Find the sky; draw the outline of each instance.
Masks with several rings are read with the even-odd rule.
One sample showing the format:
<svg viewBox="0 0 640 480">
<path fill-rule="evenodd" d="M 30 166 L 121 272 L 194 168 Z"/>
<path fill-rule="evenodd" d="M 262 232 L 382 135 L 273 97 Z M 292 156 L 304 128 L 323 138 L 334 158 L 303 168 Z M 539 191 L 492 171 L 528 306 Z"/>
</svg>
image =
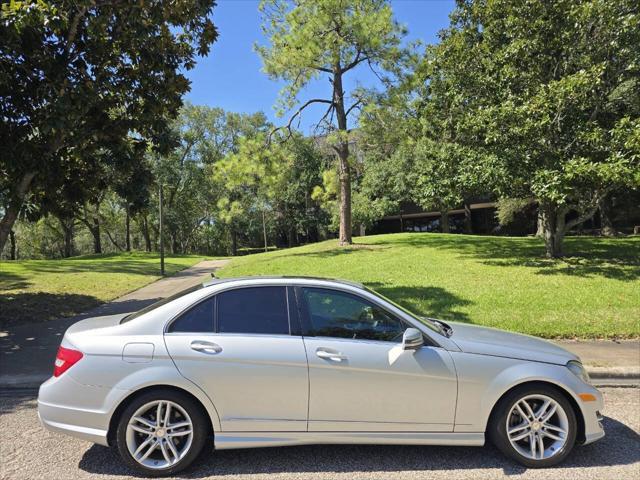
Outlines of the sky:
<svg viewBox="0 0 640 480">
<path fill-rule="evenodd" d="M 280 118 L 276 117 L 274 107 L 282 84 L 270 79 L 261 70 L 261 60 L 252 48 L 255 42 L 266 44 L 260 27 L 261 19 L 258 10 L 258 0 L 219 0 L 213 11 L 212 17 L 220 35 L 206 58 L 198 58 L 197 67 L 185 73 L 191 81 L 191 91 L 186 96 L 186 100 L 194 104 L 222 108 L 229 111 L 251 113 L 263 111 L 274 125 L 286 125 L 289 115 Z M 448 26 L 448 16 L 454 7 L 454 0 L 391 0 L 395 19 L 409 29 L 406 41 L 421 40 L 427 43 L 436 43 L 438 31 Z M 346 74 L 345 90 L 349 91 L 353 87 L 359 85 L 370 87 L 380 85 L 375 76 L 364 64 Z M 327 97 L 330 92 L 330 85 L 323 79 L 310 84 L 298 97 L 300 101 L 320 96 Z M 299 127 L 304 133 L 309 133 L 314 122 L 318 121 L 325 109 L 323 105 L 312 105 L 302 116 Z"/>
</svg>

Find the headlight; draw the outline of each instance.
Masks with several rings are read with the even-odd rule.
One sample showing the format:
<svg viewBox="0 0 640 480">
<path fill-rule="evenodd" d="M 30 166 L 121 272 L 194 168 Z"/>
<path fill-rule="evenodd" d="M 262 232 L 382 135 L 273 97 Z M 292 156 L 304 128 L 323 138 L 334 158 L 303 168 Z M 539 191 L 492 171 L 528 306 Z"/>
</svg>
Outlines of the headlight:
<svg viewBox="0 0 640 480">
<path fill-rule="evenodd" d="M 591 382 L 589 376 L 583 365 L 578 361 L 573 360 L 568 362 L 566 366 L 570 371 L 584 382 L 590 384 Z"/>
</svg>

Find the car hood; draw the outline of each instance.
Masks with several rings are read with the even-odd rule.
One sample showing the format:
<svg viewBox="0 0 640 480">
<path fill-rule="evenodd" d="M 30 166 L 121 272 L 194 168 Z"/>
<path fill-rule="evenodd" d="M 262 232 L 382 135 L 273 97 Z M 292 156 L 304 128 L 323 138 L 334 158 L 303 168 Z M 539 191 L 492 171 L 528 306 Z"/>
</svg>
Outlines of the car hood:
<svg viewBox="0 0 640 480">
<path fill-rule="evenodd" d="M 576 355 L 550 342 L 527 335 L 508 332 L 492 328 L 471 325 L 454 322 L 448 322 L 454 331 L 450 338 L 463 352 L 549 363 L 564 365 L 571 360 L 580 360 Z"/>
</svg>

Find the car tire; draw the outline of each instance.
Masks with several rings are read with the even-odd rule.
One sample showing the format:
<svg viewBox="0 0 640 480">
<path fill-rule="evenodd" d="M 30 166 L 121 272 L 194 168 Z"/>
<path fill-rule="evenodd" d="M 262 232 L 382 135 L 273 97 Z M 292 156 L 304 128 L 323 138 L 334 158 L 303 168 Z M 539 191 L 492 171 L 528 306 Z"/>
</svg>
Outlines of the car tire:
<svg viewBox="0 0 640 480">
<path fill-rule="evenodd" d="M 171 389 L 149 391 L 135 398 L 126 406 L 119 418 L 116 433 L 116 447 L 125 464 L 135 471 L 146 476 L 159 477 L 173 475 L 189 467 L 200 454 L 211 433 L 210 421 L 200 404 L 187 395 Z M 160 422 L 157 422 L 157 412 L 160 412 Z M 150 450 L 146 458 L 141 459 Z"/>
<path fill-rule="evenodd" d="M 489 438 L 496 447 L 508 457 L 527 467 L 534 468 L 543 468 L 552 466 L 561 462 L 569 455 L 576 441 L 578 425 L 573 407 L 561 390 L 549 385 L 530 385 L 514 389 L 506 394 L 496 405 L 489 423 L 487 433 Z"/>
</svg>

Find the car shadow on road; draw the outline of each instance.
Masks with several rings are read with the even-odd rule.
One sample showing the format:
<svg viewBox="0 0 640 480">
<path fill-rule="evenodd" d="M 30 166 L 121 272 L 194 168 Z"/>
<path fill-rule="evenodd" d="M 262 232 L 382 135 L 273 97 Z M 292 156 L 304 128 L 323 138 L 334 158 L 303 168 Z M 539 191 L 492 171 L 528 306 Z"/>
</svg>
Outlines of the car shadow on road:
<svg viewBox="0 0 640 480">
<path fill-rule="evenodd" d="M 508 460 L 491 445 L 480 448 L 470 447 L 317 445 L 313 446 L 213 451 L 207 450 L 193 468 L 183 474 L 185 478 L 197 478 L 276 473 L 313 473 L 317 474 L 379 472 L 434 471 L 482 469 L 501 469 L 506 476 L 523 474 L 527 469 Z M 564 469 L 634 464 L 640 460 L 640 435 L 624 424 L 606 416 L 604 421 L 607 436 L 595 444 L 577 447 L 565 462 L 555 468 L 561 476 Z M 78 468 L 93 474 L 112 475 L 135 475 L 125 467 L 112 449 L 94 445 L 84 453 Z"/>
</svg>

